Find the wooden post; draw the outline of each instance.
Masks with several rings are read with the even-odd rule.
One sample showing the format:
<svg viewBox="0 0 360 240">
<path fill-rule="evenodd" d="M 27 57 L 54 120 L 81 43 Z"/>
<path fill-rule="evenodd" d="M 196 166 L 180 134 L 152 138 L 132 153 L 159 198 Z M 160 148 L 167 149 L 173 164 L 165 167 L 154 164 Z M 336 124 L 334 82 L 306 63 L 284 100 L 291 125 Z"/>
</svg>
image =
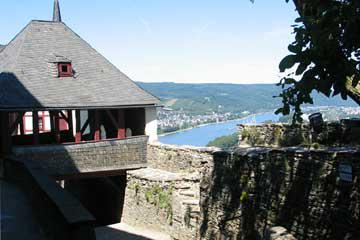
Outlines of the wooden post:
<svg viewBox="0 0 360 240">
<path fill-rule="evenodd" d="M 75 110 L 75 126 L 76 130 L 75 137 L 75 142 L 77 143 L 81 142 L 81 119 L 80 110 Z"/>
<path fill-rule="evenodd" d="M 60 121 L 59 112 L 56 112 L 55 116 L 54 117 L 54 124 L 55 130 L 54 128 L 55 136 L 56 143 L 61 143 L 60 129 L 59 127 Z"/>
<path fill-rule="evenodd" d="M 24 117 L 26 113 L 24 112 L 22 112 L 21 115 L 21 119 L 19 125 L 20 123 L 20 133 L 21 135 L 25 135 L 24 124 Z"/>
<path fill-rule="evenodd" d="M 55 135 L 55 125 L 54 118 L 55 116 L 54 111 L 49 111 L 50 121 L 50 128 L 51 132 L 53 135 L 54 137 Z"/>
<path fill-rule="evenodd" d="M 125 116 L 124 111 L 123 109 L 119 109 L 118 112 L 118 134 L 117 138 L 120 139 L 124 139 L 126 138 L 125 121 Z"/>
<path fill-rule="evenodd" d="M 0 112 L 0 151 L 1 155 L 6 155 L 6 154 L 11 152 L 11 140 L 10 125 L 9 116 L 8 112 Z"/>
<path fill-rule="evenodd" d="M 72 137 L 73 135 L 74 130 L 73 127 L 73 123 L 72 110 L 67 110 L 68 120 L 68 125 L 69 131 L 71 134 Z"/>
<path fill-rule="evenodd" d="M 32 111 L 32 118 L 33 122 L 32 120 L 33 130 L 33 143 L 34 145 L 39 144 L 39 120 L 38 111 Z"/>
<path fill-rule="evenodd" d="M 94 138 L 95 141 L 100 141 L 101 139 L 100 124 L 100 119 L 99 110 L 95 110 L 95 121 L 94 125 L 95 129 Z"/>
</svg>

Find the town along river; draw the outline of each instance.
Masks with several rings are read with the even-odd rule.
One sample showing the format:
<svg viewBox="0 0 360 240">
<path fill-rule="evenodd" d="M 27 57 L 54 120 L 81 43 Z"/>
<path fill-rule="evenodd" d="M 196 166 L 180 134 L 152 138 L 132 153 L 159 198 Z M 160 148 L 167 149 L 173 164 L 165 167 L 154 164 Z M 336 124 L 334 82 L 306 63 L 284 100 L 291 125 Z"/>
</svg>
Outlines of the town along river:
<svg viewBox="0 0 360 240">
<path fill-rule="evenodd" d="M 242 119 L 224 122 L 205 125 L 194 128 L 165 135 L 159 137 L 159 141 L 165 144 L 184 145 L 188 145 L 202 147 L 206 146 L 209 142 L 219 137 L 232 134 L 238 131 L 237 124 L 257 124 L 262 123 L 266 121 L 271 121 L 276 122 L 279 120 L 279 116 L 271 112 L 267 112 L 269 113 L 265 113 L 254 115 L 249 116 Z"/>
</svg>

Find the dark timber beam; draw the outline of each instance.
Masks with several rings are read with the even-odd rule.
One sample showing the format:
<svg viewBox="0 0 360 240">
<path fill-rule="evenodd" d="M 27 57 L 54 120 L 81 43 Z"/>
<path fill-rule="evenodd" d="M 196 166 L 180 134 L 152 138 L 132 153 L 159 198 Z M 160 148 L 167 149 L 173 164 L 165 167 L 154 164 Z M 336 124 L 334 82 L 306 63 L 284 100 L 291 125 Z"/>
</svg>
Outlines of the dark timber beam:
<svg viewBox="0 0 360 240">
<path fill-rule="evenodd" d="M 61 143 L 60 128 L 60 119 L 59 112 L 56 112 L 55 116 L 54 117 L 54 122 L 55 130 L 54 128 L 55 136 L 56 143 Z"/>
<path fill-rule="evenodd" d="M 111 121 L 114 127 L 117 129 L 119 128 L 118 122 L 117 122 L 112 113 L 108 108 L 107 110 L 105 110 Z"/>
<path fill-rule="evenodd" d="M 49 111 L 50 121 L 50 128 L 51 132 L 55 137 L 55 121 L 54 123 L 55 118 L 54 120 L 55 115 L 54 111 Z"/>
<path fill-rule="evenodd" d="M 82 133 L 81 124 L 81 117 L 80 110 L 75 110 L 75 122 L 76 120 L 75 125 L 76 130 L 75 137 L 75 142 L 77 143 L 81 142 Z M 84 132 L 86 128 L 87 127 L 85 127 Z"/>
<path fill-rule="evenodd" d="M 1 155 L 5 155 L 11 152 L 11 137 L 10 128 L 9 113 L 4 111 L 0 111 L 0 151 Z"/>
<path fill-rule="evenodd" d="M 60 114 L 63 119 L 69 124 L 69 116 L 67 116 L 62 112 L 64 111 L 59 111 Z"/>
<path fill-rule="evenodd" d="M 39 144 L 39 120 L 38 111 L 33 111 L 32 114 L 32 118 L 33 122 L 32 120 L 33 130 L 33 144 L 35 145 Z"/>
<path fill-rule="evenodd" d="M 69 130 L 73 135 L 73 119 L 72 110 L 67 110 L 68 120 L 68 126 Z"/>
<path fill-rule="evenodd" d="M 23 115 L 24 117 L 24 112 L 17 112 L 17 114 L 16 112 L 17 116 L 15 120 L 10 129 L 11 134 L 12 133 L 16 130 L 18 126 L 22 121 Z"/>
<path fill-rule="evenodd" d="M 22 113 L 20 124 L 19 122 L 20 128 L 20 133 L 21 135 L 25 135 L 24 122 L 24 120 L 25 112 Z"/>
</svg>

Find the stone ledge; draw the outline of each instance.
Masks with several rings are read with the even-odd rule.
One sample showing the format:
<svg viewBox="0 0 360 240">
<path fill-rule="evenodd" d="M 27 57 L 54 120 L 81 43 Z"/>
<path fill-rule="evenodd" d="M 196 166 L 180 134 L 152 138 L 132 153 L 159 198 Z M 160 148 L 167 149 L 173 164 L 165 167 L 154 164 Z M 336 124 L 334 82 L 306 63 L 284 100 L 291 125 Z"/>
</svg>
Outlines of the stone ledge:
<svg viewBox="0 0 360 240">
<path fill-rule="evenodd" d="M 197 176 L 197 174 L 189 174 L 175 173 L 162 170 L 158 169 L 149 168 L 145 168 L 145 169 L 134 170 L 132 171 L 128 171 L 128 175 L 136 178 L 151 181 L 168 182 L 177 181 L 181 181 L 185 180 L 194 181 L 200 180 L 200 177 Z"/>
<path fill-rule="evenodd" d="M 238 126 L 240 131 L 239 134 L 239 146 L 245 147 L 254 146 L 276 147 L 310 145 L 314 145 L 318 147 L 323 146 L 353 146 L 360 145 L 359 137 L 360 135 L 360 130 L 359 121 L 347 120 L 343 120 L 339 122 L 324 122 L 320 131 L 314 131 L 309 124 L 296 124 L 294 125 L 277 123 L 273 124 L 249 125 L 242 124 Z"/>
<path fill-rule="evenodd" d="M 214 147 L 198 147 L 187 145 L 175 145 L 165 144 L 158 142 L 154 142 L 156 143 L 151 143 L 148 145 L 161 148 L 168 150 L 177 150 L 190 151 L 194 151 L 202 153 L 207 153 L 212 154 L 215 152 L 220 150 L 220 148 Z"/>
<path fill-rule="evenodd" d="M 314 149 L 303 147 L 286 147 L 280 148 L 258 147 L 252 147 L 244 148 L 240 147 L 235 150 L 233 151 L 235 152 L 223 151 L 219 151 L 214 153 L 215 156 L 226 156 L 231 155 L 246 156 L 255 156 L 260 154 L 273 153 L 285 154 L 289 153 L 294 154 L 294 153 L 305 154 L 329 154 L 336 153 L 340 154 L 345 153 L 356 154 L 356 153 L 360 154 L 360 147 L 352 147 L 348 146 L 350 147 L 329 147 L 321 149 Z"/>
</svg>

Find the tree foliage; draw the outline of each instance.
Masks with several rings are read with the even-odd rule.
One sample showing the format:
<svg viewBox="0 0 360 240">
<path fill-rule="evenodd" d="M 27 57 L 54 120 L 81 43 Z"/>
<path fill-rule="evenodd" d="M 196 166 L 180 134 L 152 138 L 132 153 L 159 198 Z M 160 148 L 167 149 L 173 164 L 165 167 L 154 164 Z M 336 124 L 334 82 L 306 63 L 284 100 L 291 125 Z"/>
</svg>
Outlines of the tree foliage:
<svg viewBox="0 0 360 240">
<path fill-rule="evenodd" d="M 360 105 L 360 87 L 359 83 L 360 77 L 360 0 L 293 0 L 299 15 L 293 26 L 295 41 L 287 47 L 291 54 L 283 58 L 279 65 L 280 71 L 286 74 L 280 81 L 278 85 L 282 87 L 282 92 L 278 97 L 282 98 L 283 106 L 275 112 L 282 113 L 287 116 L 291 110 L 295 111 L 293 120 L 301 122 L 301 105 L 307 103 L 312 104 L 313 100 L 310 94 L 314 89 L 328 97 L 340 94 L 345 101 L 348 96 Z"/>
<path fill-rule="evenodd" d="M 237 133 L 233 133 L 235 134 L 223 136 L 219 137 L 214 140 L 210 141 L 207 145 L 209 147 L 217 147 L 221 148 L 226 149 L 230 148 L 235 147 L 238 145 L 238 139 L 239 137 Z"/>
</svg>

